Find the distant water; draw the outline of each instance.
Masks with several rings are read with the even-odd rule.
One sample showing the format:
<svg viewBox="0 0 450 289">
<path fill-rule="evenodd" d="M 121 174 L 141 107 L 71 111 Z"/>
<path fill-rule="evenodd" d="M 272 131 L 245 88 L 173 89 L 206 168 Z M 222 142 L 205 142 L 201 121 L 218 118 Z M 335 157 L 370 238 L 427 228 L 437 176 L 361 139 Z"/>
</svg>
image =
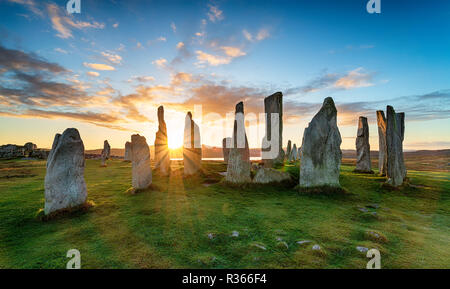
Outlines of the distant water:
<svg viewBox="0 0 450 289">
<path fill-rule="evenodd" d="M 221 158 L 202 158 L 202 160 L 218 161 L 222 161 L 224 160 L 223 157 Z M 261 160 L 261 157 L 250 157 L 250 160 L 256 161 Z M 171 160 L 183 160 L 183 158 L 171 158 Z"/>
</svg>

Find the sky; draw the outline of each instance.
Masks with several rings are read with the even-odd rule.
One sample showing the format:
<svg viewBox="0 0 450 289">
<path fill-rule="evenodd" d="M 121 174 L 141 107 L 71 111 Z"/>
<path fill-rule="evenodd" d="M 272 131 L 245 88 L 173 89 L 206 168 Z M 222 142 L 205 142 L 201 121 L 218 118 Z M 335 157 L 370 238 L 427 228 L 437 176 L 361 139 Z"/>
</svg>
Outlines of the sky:
<svg viewBox="0 0 450 289">
<path fill-rule="evenodd" d="M 141 133 L 152 145 L 158 128 L 157 106 L 164 105 L 170 148 L 182 146 L 185 114 L 190 110 L 200 127 L 203 145 L 221 146 L 222 138 L 231 135 L 234 107 L 240 100 L 244 103 L 250 147 L 260 147 L 265 122 L 259 120 L 264 98 L 278 91 L 283 92 L 283 142 L 285 147 L 288 139 L 300 146 L 305 127 L 319 109 L 325 97 L 332 96 L 338 109 L 338 123 L 342 139 L 342 149 L 354 149 L 359 115 L 369 118 L 371 149 L 379 149 L 375 110 L 386 110 L 387 104 L 406 114 L 405 150 L 450 149 L 450 1 L 381 1 L 381 13 L 367 13 L 366 0 L 331 1 L 210 1 L 117 1 L 81 0 L 81 13 L 69 14 L 65 8 L 68 1 L 0 0 L 0 144 L 32 142 L 43 148 L 50 148 L 55 134 L 69 127 L 77 127 L 87 150 L 101 148 L 106 138 L 114 149 L 123 147 L 133 133 Z"/>
</svg>

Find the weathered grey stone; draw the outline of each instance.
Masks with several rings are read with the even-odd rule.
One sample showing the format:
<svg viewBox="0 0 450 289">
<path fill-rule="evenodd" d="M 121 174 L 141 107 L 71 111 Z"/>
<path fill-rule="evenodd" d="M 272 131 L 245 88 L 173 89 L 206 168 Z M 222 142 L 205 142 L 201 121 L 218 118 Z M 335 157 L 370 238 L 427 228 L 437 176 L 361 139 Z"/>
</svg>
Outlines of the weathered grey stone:
<svg viewBox="0 0 450 289">
<path fill-rule="evenodd" d="M 360 115 L 358 125 L 357 136 L 355 144 L 356 144 L 356 155 L 357 153 L 356 167 L 355 171 L 365 173 L 374 173 L 371 169 L 370 147 L 369 140 L 369 128 L 367 118 Z"/>
<path fill-rule="evenodd" d="M 297 144 L 294 144 L 289 157 L 289 161 L 291 162 L 295 162 L 298 158 L 298 151 L 296 145 Z"/>
<path fill-rule="evenodd" d="M 291 153 L 292 147 L 291 148 L 292 144 L 291 146 L 291 140 L 288 140 L 288 143 L 285 157 L 287 161 L 288 159 L 289 161 L 289 158 Z"/>
<path fill-rule="evenodd" d="M 132 173 L 132 184 L 133 188 L 138 189 L 145 189 L 149 187 L 152 183 L 152 172 L 150 160 L 150 152 L 149 147 L 144 136 L 140 136 L 139 134 L 131 135 Z"/>
<path fill-rule="evenodd" d="M 159 169 L 161 175 L 166 176 L 169 174 L 170 166 L 170 157 L 168 145 L 167 129 L 166 124 L 164 118 L 164 109 L 161 105 L 158 109 L 158 121 L 159 125 L 156 134 L 154 146 L 155 150 L 155 169 Z"/>
<path fill-rule="evenodd" d="M 132 154 L 131 151 L 131 142 L 126 141 L 128 142 L 125 143 L 125 150 L 124 157 L 124 161 L 131 161 Z"/>
<path fill-rule="evenodd" d="M 56 134 L 47 162 L 47 167 L 45 179 L 45 202 L 44 213 L 47 215 L 56 211 L 81 205 L 86 202 L 87 196 L 87 189 L 84 177 L 85 160 L 84 157 L 84 145 L 77 129 L 73 128 L 69 128 L 64 131 L 62 135 Z"/>
<path fill-rule="evenodd" d="M 406 177 L 406 169 L 404 164 L 403 151 L 404 129 L 405 131 L 404 122 L 404 113 L 396 113 L 392 106 L 387 106 L 386 137 L 387 157 L 387 182 L 388 184 L 396 187 L 402 185 Z"/>
<path fill-rule="evenodd" d="M 188 112 L 185 119 L 184 138 L 183 154 L 184 168 L 184 175 L 187 176 L 195 174 L 200 171 L 201 167 L 202 150 L 201 145 L 200 131 L 198 125 L 193 121 L 191 112 Z"/>
<path fill-rule="evenodd" d="M 300 188 L 311 188 L 324 186 L 340 188 L 339 177 L 342 153 L 340 147 L 342 141 L 339 130 L 337 126 L 337 111 L 332 97 L 327 97 L 324 101 L 321 109 L 314 117 L 304 132 L 302 143 L 302 159 L 300 167 Z"/>
<path fill-rule="evenodd" d="M 226 181 L 233 183 L 244 183 L 251 182 L 251 165 L 249 155 L 249 150 L 247 138 L 245 131 L 244 118 L 244 110 L 243 103 L 241 102 L 236 105 L 235 118 L 232 142 L 233 146 L 230 150 L 227 169 Z"/>
<path fill-rule="evenodd" d="M 227 163 L 228 163 L 228 161 L 231 145 L 232 147 L 232 138 L 228 137 L 224 138 L 223 137 L 222 143 L 222 147 L 223 147 L 222 151 L 223 151 L 224 162 Z"/>
<path fill-rule="evenodd" d="M 104 143 L 104 147 L 101 153 L 101 165 L 102 167 L 106 167 L 107 166 L 106 161 L 107 160 L 110 158 L 110 153 L 111 149 L 109 144 L 107 140 L 105 140 Z"/>
<path fill-rule="evenodd" d="M 264 99 L 264 103 L 266 119 L 266 128 L 265 135 L 262 141 L 262 159 L 265 167 L 269 168 L 276 164 L 282 163 L 284 160 L 284 152 L 282 148 L 283 120 L 283 96 L 281 92 L 277 92 L 269 96 Z"/>
<path fill-rule="evenodd" d="M 387 172 L 387 155 L 386 134 L 386 120 L 384 112 L 380 110 L 376 111 L 377 117 L 378 132 L 379 142 L 379 156 L 378 165 L 379 173 L 381 176 L 385 176 Z"/>
<path fill-rule="evenodd" d="M 271 183 L 276 183 L 278 182 L 289 181 L 291 178 L 288 172 L 282 172 L 271 168 L 262 168 L 258 169 L 253 180 L 254 183 L 264 184 Z"/>
</svg>

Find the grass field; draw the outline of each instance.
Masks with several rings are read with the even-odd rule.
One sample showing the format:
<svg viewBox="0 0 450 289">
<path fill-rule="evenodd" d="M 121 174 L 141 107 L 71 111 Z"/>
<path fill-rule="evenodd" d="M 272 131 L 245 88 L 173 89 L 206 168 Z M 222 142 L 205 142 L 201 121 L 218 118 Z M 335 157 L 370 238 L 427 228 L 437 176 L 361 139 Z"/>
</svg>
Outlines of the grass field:
<svg viewBox="0 0 450 289">
<path fill-rule="evenodd" d="M 117 160 L 109 161 L 107 168 L 100 168 L 99 160 L 87 160 L 85 175 L 90 199 L 96 205 L 88 211 L 45 222 L 39 221 L 35 216 L 44 203 L 45 161 L 16 160 L 12 161 L 0 161 L 0 268 L 65 268 L 67 260 L 66 252 L 73 248 L 81 251 L 81 268 L 365 268 L 368 258 L 356 249 L 356 245 L 380 250 L 382 268 L 450 268 L 450 172 L 408 171 L 411 186 L 398 191 L 390 191 L 381 187 L 385 179 L 372 175 L 354 174 L 352 165 L 343 165 L 341 172 L 341 183 L 349 195 L 301 195 L 292 188 L 262 186 L 239 189 L 229 188 L 218 182 L 223 178 L 219 173 L 227 170 L 222 162 L 204 162 L 204 176 L 184 180 L 182 173 L 182 162 L 172 161 L 171 177 L 163 178 L 154 173 L 154 183 L 158 188 L 133 195 L 125 193 L 131 184 L 131 164 Z M 297 178 L 299 163 L 282 168 Z M 313 242 L 300 245 L 295 242 L 309 239 Z M 312 250 L 313 244 L 320 244 L 321 250 Z M 375 231 L 380 236 L 376 239 L 368 231 Z M 374 203 L 380 206 L 375 209 L 366 206 Z M 239 231 L 239 237 L 231 237 L 233 231 Z"/>
</svg>

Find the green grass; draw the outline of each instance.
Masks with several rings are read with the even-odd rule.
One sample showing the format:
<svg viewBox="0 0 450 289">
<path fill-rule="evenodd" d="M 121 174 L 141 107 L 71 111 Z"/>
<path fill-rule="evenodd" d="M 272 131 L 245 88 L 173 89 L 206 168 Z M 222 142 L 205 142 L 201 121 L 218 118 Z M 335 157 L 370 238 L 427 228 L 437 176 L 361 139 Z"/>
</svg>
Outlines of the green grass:
<svg viewBox="0 0 450 289">
<path fill-rule="evenodd" d="M 326 195 L 318 194 L 299 194 L 295 189 L 281 186 L 251 186 L 239 188 L 228 187 L 219 181 L 223 178 L 218 172 L 226 171 L 225 164 L 218 162 L 204 162 L 204 173 L 192 178 L 182 178 L 182 162 L 172 161 L 172 174 L 166 179 L 154 174 L 154 188 L 134 195 L 126 193 L 131 183 L 131 164 L 115 160 L 109 161 L 107 168 L 101 168 L 97 160 L 87 160 L 85 175 L 88 188 L 88 199 L 96 204 L 88 211 L 44 222 L 35 217 L 44 204 L 45 161 L 0 161 L 0 268 L 66 268 L 66 252 L 72 248 L 80 250 L 82 268 L 365 268 L 368 258 L 356 250 L 356 245 L 380 249 L 382 268 L 450 268 L 450 172 L 436 172 L 407 171 L 412 186 L 394 192 L 381 187 L 384 178 L 373 175 L 352 173 L 354 166 L 344 165 L 341 171 L 341 183 L 347 194 Z M 298 163 L 280 167 L 298 178 Z M 372 203 L 379 204 L 379 209 L 367 208 L 367 213 L 357 209 Z M 315 251 L 311 249 L 314 244 L 319 244 L 323 250 Z M 295 243 L 301 240 L 311 240 L 311 243 L 300 245 Z M 374 238 L 368 231 L 380 234 L 380 239 Z M 231 237 L 232 231 L 239 231 L 239 237 Z"/>
</svg>

